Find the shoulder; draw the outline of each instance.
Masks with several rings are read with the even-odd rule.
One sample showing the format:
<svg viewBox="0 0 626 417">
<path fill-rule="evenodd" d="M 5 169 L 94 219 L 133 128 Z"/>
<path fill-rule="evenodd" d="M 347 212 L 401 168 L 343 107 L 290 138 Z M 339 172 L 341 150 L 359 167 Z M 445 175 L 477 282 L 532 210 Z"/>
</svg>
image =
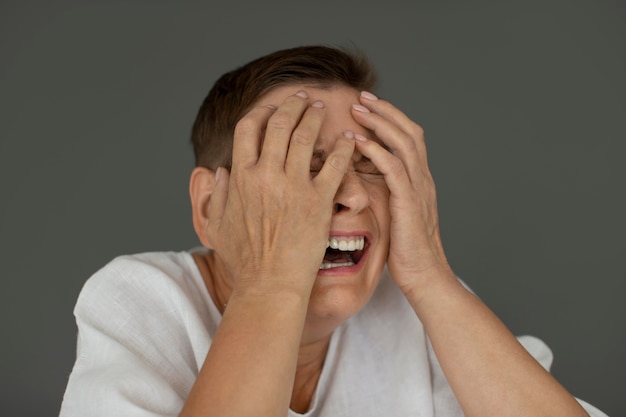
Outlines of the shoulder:
<svg viewBox="0 0 626 417">
<path fill-rule="evenodd" d="M 164 281 L 179 281 L 189 275 L 191 255 L 187 252 L 146 252 L 136 254 L 119 256 L 115 258 L 95 273 L 86 283 L 87 288 L 91 285 L 100 285 L 104 284 L 109 280 L 135 282 L 142 280 L 149 280 L 155 282 Z"/>
<path fill-rule="evenodd" d="M 198 281 L 195 276 L 198 271 L 194 269 L 192 256 L 187 252 L 147 252 L 137 254 L 120 256 L 115 258 L 91 276 L 85 284 L 81 292 L 80 298 L 92 296 L 97 294 L 98 298 L 110 296 L 120 297 L 129 296 L 135 293 L 141 293 L 144 297 L 168 289 L 176 288 L 198 287 Z"/>
<path fill-rule="evenodd" d="M 210 324 L 206 291 L 190 254 L 186 252 L 153 252 L 117 257 L 94 274 L 84 285 L 74 311 L 78 328 L 77 358 L 64 397 L 62 415 L 78 415 L 90 410 L 98 415 L 137 415 L 138 409 L 163 409 L 172 414 L 182 406 L 181 401 L 191 389 L 199 365 L 204 360 L 210 341 L 208 330 Z"/>
<path fill-rule="evenodd" d="M 216 327 L 216 315 L 211 308 L 210 297 L 190 253 L 186 252 L 151 252 L 117 257 L 94 274 L 85 284 L 78 298 L 74 311 L 79 333 L 79 347 L 84 352 L 100 352 L 103 346 L 121 345 L 139 357 L 154 359 L 155 364 L 168 355 L 181 356 L 177 349 L 200 354 L 207 348 L 210 337 L 208 333 Z M 189 340 L 202 341 L 199 345 L 189 345 Z"/>
<path fill-rule="evenodd" d="M 186 252 L 149 252 L 139 254 L 119 256 L 92 275 L 83 286 L 74 310 L 77 321 L 100 323 L 106 326 L 129 322 L 132 317 L 134 322 L 138 322 L 140 318 L 162 316 L 166 312 L 179 312 L 183 315 L 185 310 L 204 310 L 208 301 L 206 290 L 190 253 Z"/>
</svg>

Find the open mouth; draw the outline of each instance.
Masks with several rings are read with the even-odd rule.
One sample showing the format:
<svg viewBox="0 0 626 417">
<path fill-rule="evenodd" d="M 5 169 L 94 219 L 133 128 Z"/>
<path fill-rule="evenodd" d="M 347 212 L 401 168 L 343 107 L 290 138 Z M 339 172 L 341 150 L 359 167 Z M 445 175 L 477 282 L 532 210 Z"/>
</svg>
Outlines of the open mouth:
<svg viewBox="0 0 626 417">
<path fill-rule="evenodd" d="M 319 268 L 321 270 L 326 270 L 336 268 L 353 266 L 359 263 L 363 256 L 369 244 L 366 237 L 361 234 L 356 236 L 332 236 L 328 238 L 326 252 L 323 260 Z"/>
</svg>

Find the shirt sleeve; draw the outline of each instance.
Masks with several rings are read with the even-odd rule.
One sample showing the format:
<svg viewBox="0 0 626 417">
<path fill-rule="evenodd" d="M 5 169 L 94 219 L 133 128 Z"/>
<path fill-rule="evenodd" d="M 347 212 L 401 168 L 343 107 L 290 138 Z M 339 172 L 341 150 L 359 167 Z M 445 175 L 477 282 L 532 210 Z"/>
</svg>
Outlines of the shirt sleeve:
<svg viewBox="0 0 626 417">
<path fill-rule="evenodd" d="M 175 302 L 178 290 L 175 285 L 164 278 L 162 273 L 131 259 L 118 259 L 96 273 L 85 285 L 78 299 L 74 312 L 78 328 L 77 358 L 68 382 L 59 417 L 99 416 L 154 417 L 177 416 L 194 381 L 198 367 L 193 355 L 185 345 L 186 335 Z"/>
</svg>

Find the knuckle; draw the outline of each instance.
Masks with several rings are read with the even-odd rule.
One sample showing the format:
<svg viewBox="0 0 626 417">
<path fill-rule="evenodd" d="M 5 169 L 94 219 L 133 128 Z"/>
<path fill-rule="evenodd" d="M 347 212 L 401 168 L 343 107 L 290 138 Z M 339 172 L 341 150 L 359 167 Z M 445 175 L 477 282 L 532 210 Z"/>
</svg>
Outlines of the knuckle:
<svg viewBox="0 0 626 417">
<path fill-rule="evenodd" d="M 413 124 L 412 129 L 412 134 L 417 137 L 423 137 L 424 135 L 424 130 L 421 126 L 417 124 Z"/>
<path fill-rule="evenodd" d="M 291 118 L 288 113 L 278 111 L 268 120 L 268 127 L 270 128 L 282 130 L 290 128 L 292 123 Z"/>
<path fill-rule="evenodd" d="M 260 184 L 264 184 L 271 180 L 272 172 L 260 164 L 250 171 L 247 180 L 250 184 L 254 184 L 254 187 L 256 187 Z"/>
<path fill-rule="evenodd" d="M 253 187 L 261 191 L 271 191 L 280 188 L 281 184 L 283 183 L 281 175 L 274 170 L 261 168 L 255 171 L 251 176 L 251 183 L 255 185 Z"/>
<path fill-rule="evenodd" d="M 404 170 L 404 166 L 402 162 L 399 158 L 395 157 L 393 157 L 390 162 L 389 165 L 389 172 L 393 175 L 397 176 L 401 175 Z"/>
<path fill-rule="evenodd" d="M 326 164 L 328 165 L 335 170 L 339 172 L 344 173 L 346 172 L 348 163 L 347 158 L 342 155 L 333 154 L 328 157 Z"/>
<path fill-rule="evenodd" d="M 234 134 L 235 132 L 235 136 L 246 136 L 256 132 L 258 129 L 258 124 L 256 120 L 252 117 L 250 115 L 246 115 L 236 124 Z"/>
<path fill-rule="evenodd" d="M 292 137 L 292 141 L 294 141 L 299 144 L 306 145 L 310 145 L 315 139 L 313 133 L 305 129 L 296 129 L 293 134 Z"/>
</svg>

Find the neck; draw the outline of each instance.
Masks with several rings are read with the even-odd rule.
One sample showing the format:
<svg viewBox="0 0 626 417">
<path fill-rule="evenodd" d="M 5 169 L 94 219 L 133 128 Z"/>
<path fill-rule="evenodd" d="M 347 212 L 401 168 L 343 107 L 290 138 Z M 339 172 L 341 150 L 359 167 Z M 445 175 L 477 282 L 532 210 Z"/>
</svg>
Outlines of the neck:
<svg viewBox="0 0 626 417">
<path fill-rule="evenodd" d="M 194 260 L 202 276 L 206 287 L 217 309 L 223 314 L 226 307 L 232 291 L 232 287 L 225 277 L 229 276 L 225 266 L 219 257 L 212 251 L 206 254 L 193 254 Z"/>
<path fill-rule="evenodd" d="M 298 356 L 298 361 L 292 393 L 290 408 L 299 413 L 305 413 L 309 408 L 321 374 L 326 356 L 330 340 L 330 335 L 326 338 L 307 345 L 301 345 Z"/>
</svg>

